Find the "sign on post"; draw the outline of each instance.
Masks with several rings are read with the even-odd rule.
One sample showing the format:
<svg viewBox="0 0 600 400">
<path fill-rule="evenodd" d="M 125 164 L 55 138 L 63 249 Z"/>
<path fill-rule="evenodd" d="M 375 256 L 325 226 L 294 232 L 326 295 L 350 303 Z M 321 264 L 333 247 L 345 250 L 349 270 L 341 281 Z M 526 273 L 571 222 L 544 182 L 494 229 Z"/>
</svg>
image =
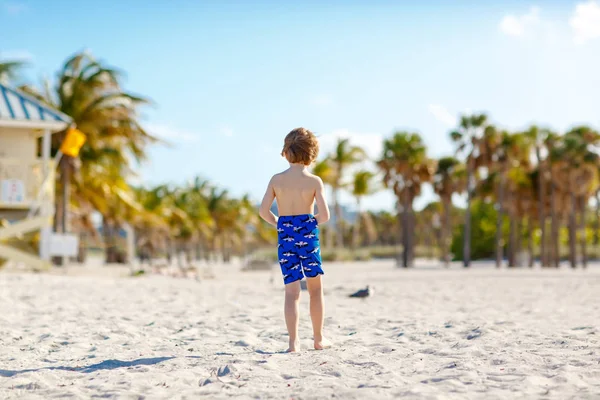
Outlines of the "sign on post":
<svg viewBox="0 0 600 400">
<path fill-rule="evenodd" d="M 1 181 L 0 194 L 0 203 L 11 204 L 22 204 L 25 200 L 25 186 L 22 180 L 14 179 L 7 179 Z"/>
<path fill-rule="evenodd" d="M 86 135 L 82 132 L 75 128 L 71 127 L 67 131 L 66 137 L 61 145 L 60 150 L 63 154 L 76 158 L 79 154 L 80 149 L 84 144 L 86 140 Z"/>
<path fill-rule="evenodd" d="M 50 237 L 50 255 L 52 256 L 75 257 L 78 253 L 78 238 L 76 235 L 72 234 L 52 233 Z"/>
</svg>

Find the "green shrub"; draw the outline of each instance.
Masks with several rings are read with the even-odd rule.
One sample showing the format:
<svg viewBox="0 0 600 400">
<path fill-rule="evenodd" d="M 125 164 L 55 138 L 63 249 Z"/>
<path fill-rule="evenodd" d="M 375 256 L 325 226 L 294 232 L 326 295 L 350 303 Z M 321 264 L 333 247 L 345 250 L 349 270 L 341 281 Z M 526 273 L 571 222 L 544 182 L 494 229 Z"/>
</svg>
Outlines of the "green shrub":
<svg viewBox="0 0 600 400">
<path fill-rule="evenodd" d="M 493 203 L 489 203 L 479 200 L 474 200 L 471 209 L 471 260 L 491 258 L 495 255 L 497 213 Z M 464 224 L 454 227 L 454 234 L 452 239 L 451 250 L 454 256 L 454 260 L 463 260 Z M 508 228 L 506 222 L 503 227 L 504 232 Z"/>
</svg>

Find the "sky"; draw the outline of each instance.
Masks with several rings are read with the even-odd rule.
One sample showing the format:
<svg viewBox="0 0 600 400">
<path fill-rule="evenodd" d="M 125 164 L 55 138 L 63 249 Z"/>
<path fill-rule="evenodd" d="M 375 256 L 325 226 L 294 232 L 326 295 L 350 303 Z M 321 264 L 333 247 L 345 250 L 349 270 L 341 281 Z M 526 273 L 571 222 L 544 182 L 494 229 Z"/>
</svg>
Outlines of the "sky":
<svg viewBox="0 0 600 400">
<path fill-rule="evenodd" d="M 98 59 L 125 72 L 125 90 L 151 98 L 155 104 L 143 111 L 143 123 L 149 132 L 167 141 L 169 145 L 153 145 L 136 181 L 146 184 L 185 183 L 197 175 L 217 183 L 236 195 L 248 193 L 259 202 L 270 177 L 288 166 L 280 154 L 285 134 L 300 125 L 310 129 L 320 137 L 322 156 L 329 152 L 341 136 L 362 147 L 374 159 L 380 155 L 383 140 L 399 130 L 421 133 L 431 157 L 450 155 L 455 151 L 448 137 L 460 113 L 487 112 L 493 122 L 508 129 L 521 129 L 532 123 L 562 131 L 581 123 L 600 126 L 598 99 L 600 75 L 600 0 L 529 2 L 525 0 L 496 2 L 454 1 L 253 1 L 117 0 L 94 1 L 0 0 L 0 59 L 21 59 L 29 63 L 21 79 L 34 84 L 55 76 L 66 59 L 76 51 L 87 50 Z M 364 201 L 365 208 L 393 210 L 394 198 L 390 191 L 382 190 Z M 417 208 L 434 199 L 429 188 L 417 203 Z M 346 192 L 341 201 L 351 206 L 355 202 Z M 369 161 L 360 168 L 375 168 Z"/>
</svg>

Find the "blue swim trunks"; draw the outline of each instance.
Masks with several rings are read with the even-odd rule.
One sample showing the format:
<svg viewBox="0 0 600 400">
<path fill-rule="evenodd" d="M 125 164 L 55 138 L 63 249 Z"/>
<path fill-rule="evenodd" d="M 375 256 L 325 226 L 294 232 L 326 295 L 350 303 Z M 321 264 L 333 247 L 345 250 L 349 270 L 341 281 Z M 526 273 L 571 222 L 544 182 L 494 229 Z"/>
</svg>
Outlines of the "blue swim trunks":
<svg viewBox="0 0 600 400">
<path fill-rule="evenodd" d="M 321 264 L 321 258 L 319 240 L 319 231 L 317 222 L 315 218 L 312 214 L 303 214 L 305 215 L 285 216 L 279 216 L 277 227 L 278 237 L 278 255 L 285 285 L 302 279 L 305 277 L 315 277 L 320 274 L 324 274 Z"/>
</svg>

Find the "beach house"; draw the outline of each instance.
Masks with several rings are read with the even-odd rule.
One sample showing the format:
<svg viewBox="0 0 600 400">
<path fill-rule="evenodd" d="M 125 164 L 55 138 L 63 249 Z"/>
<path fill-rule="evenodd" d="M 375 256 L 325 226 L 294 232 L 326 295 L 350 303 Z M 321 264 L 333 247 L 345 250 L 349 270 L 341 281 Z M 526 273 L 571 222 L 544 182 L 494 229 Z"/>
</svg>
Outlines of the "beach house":
<svg viewBox="0 0 600 400">
<path fill-rule="evenodd" d="M 0 83 L 0 258 L 23 263 L 35 268 L 42 268 L 48 265 L 52 251 L 53 243 L 52 222 L 54 207 L 55 166 L 50 154 L 52 134 L 66 129 L 71 123 L 70 118 L 22 92 Z M 11 247 L 6 241 L 34 231 L 39 231 L 39 256 Z"/>
</svg>

